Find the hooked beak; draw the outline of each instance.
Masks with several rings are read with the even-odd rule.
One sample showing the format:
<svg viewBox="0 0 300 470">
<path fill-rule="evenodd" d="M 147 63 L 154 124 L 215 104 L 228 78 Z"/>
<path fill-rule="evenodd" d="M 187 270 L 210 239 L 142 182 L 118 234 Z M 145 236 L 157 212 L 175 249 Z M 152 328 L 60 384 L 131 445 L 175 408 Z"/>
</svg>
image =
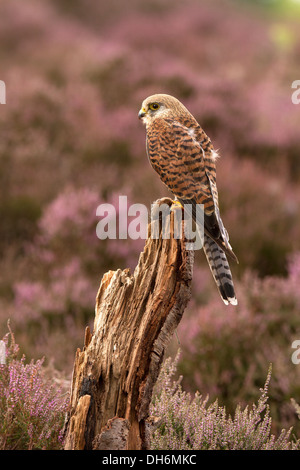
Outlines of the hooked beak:
<svg viewBox="0 0 300 470">
<path fill-rule="evenodd" d="M 139 119 L 143 118 L 146 114 L 146 112 L 145 108 L 142 107 L 139 112 L 138 115 Z"/>
</svg>

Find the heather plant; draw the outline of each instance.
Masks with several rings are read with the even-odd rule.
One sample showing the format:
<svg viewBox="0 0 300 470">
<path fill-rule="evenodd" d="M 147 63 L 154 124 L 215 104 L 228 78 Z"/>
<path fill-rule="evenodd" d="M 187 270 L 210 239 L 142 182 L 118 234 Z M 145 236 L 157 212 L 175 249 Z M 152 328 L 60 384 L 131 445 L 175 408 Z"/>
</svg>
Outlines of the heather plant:
<svg viewBox="0 0 300 470">
<path fill-rule="evenodd" d="M 296 413 L 299 419 L 300 419 L 300 406 L 292 397 L 291 401 L 294 407 Z"/>
<path fill-rule="evenodd" d="M 210 404 L 208 397 L 204 398 L 197 392 L 193 397 L 182 389 L 180 382 L 182 378 L 174 380 L 179 358 L 179 351 L 173 361 L 169 357 L 163 365 L 156 387 L 150 413 L 155 423 L 155 429 L 151 436 L 151 448 L 157 450 L 163 449 L 168 450 L 300 450 L 300 440 L 295 440 L 292 436 L 292 429 L 286 430 L 281 430 L 277 436 L 271 433 L 272 421 L 268 400 L 268 391 L 271 378 L 271 365 L 268 372 L 264 387 L 259 390 L 261 394 L 256 404 L 249 405 L 243 408 L 239 404 L 232 415 L 228 414 L 225 407 L 220 405 L 217 400 Z"/>
<path fill-rule="evenodd" d="M 14 330 L 22 340 L 27 338 L 26 343 L 30 342 L 33 348 L 37 347 L 36 351 L 30 350 L 33 357 L 47 353 L 50 346 L 62 352 L 56 360 L 63 367 L 64 357 L 69 357 L 80 337 L 80 326 L 91 320 L 97 288 L 97 280 L 96 275 L 101 264 L 101 253 L 95 231 L 96 221 L 96 208 L 99 203 L 99 196 L 96 191 L 81 189 L 75 191 L 68 188 L 46 206 L 38 223 L 38 231 L 30 242 L 24 243 L 24 250 L 26 257 L 26 265 L 22 274 L 13 282 L 14 304 L 14 314 L 12 320 Z M 59 332 L 62 328 L 64 332 L 64 342 Z M 43 346 L 40 344 L 43 336 Z M 65 346 L 70 353 L 66 353 Z"/>
<path fill-rule="evenodd" d="M 31 355 L 35 344 L 38 349 L 33 354 L 45 354 L 51 344 L 61 351 L 56 357 L 56 363 L 61 369 L 65 362 L 65 358 L 70 356 L 64 352 L 66 347 L 71 354 L 81 340 L 81 329 L 88 323 L 92 324 L 95 299 L 102 272 L 108 269 L 127 267 L 135 268 L 138 255 L 144 244 L 144 240 L 133 240 L 129 238 L 121 243 L 117 240 L 99 240 L 96 233 L 96 227 L 99 219 L 96 215 L 96 210 L 101 201 L 98 191 L 84 188 L 76 189 L 69 187 L 63 191 L 46 207 L 38 223 L 38 232 L 31 242 L 23 243 L 27 261 L 25 275 L 13 282 L 14 304 L 13 329 L 23 341 L 24 335 L 31 344 Z M 116 216 L 119 221 L 120 212 L 128 208 L 118 208 L 118 196 L 113 194 L 106 202 L 116 207 Z M 44 338 L 43 345 L 39 339 Z M 126 225 L 131 220 L 129 216 Z"/>
<path fill-rule="evenodd" d="M 272 24 L 232 7 L 230 2 L 224 6 L 190 1 L 182 7 L 179 2 L 165 2 L 163 8 L 154 1 L 148 3 L 132 1 L 126 6 L 126 14 L 122 16 L 123 6 L 113 9 L 102 2 L 98 5 L 78 1 L 72 13 L 52 1 L 37 5 L 27 2 L 20 9 L 17 1 L 11 0 L 1 11 L 1 41 L 14 55 L 15 61 L 11 64 L 11 53 L 4 55 L 10 99 L 0 118 L 3 131 L 0 147 L 2 188 L 6 198 L 5 207 L 9 209 L 9 198 L 13 207 L 5 216 L 3 230 L 12 242 L 11 229 L 17 222 L 28 227 L 29 238 L 35 229 L 37 215 L 49 201 L 55 199 L 66 184 L 96 188 L 105 196 L 119 187 L 133 190 L 148 202 L 157 198 L 161 189 L 145 160 L 144 133 L 137 122 L 136 111 L 146 94 L 159 90 L 174 94 L 184 101 L 214 141 L 224 157 L 235 170 L 229 174 L 220 167 L 219 189 L 229 195 L 227 185 L 233 190 L 232 205 L 224 205 L 224 215 L 231 218 L 232 207 L 236 207 L 238 200 L 243 201 L 242 208 L 257 207 L 252 194 L 247 197 L 242 184 L 232 184 L 232 174 L 247 173 L 240 160 L 247 158 L 254 162 L 249 184 L 269 208 L 269 187 L 261 193 L 261 181 L 256 181 L 261 166 L 267 166 L 268 172 L 259 179 L 269 180 L 271 171 L 278 176 L 276 184 L 290 187 L 282 177 L 285 167 L 293 179 L 297 178 L 298 129 L 297 124 L 298 108 L 291 103 L 287 81 L 296 68 L 299 37 L 295 30 L 288 68 L 282 67 L 282 57 L 270 33 Z M 267 225 L 249 218 L 254 230 L 261 230 L 263 239 Z M 276 221 L 279 226 L 278 241 L 286 221 L 280 209 Z M 265 253 L 273 252 L 269 238 L 263 247 L 259 245 L 253 256 L 261 249 Z M 283 206 L 279 191 L 272 213 L 275 218 L 275 208 Z M 24 209 L 20 191 L 29 198 Z M 140 67 L 146 53 L 148 67 Z M 116 18 L 105 25 L 105 15 Z M 237 216 L 232 225 L 238 229 L 240 220 Z M 244 241 L 252 241 L 252 234 L 245 234 Z M 94 21 L 101 23 L 101 28 L 95 31 Z M 225 21 L 223 8 L 230 9 Z M 149 68 L 156 71 L 149 80 Z M 288 246 L 297 233 L 289 236 Z M 142 35 L 136 25 L 143 25 Z M 27 59 L 22 61 L 24 47 Z M 284 253 L 279 257 L 282 267 Z M 18 217 L 21 211 L 24 224 Z M 217 54 L 217 60 L 212 60 L 213 54 Z M 178 32 L 170 36 L 170 30 Z M 259 263 L 254 259 L 255 269 Z"/>
<path fill-rule="evenodd" d="M 299 338 L 300 325 L 299 320 L 299 254 L 295 253 L 289 260 L 287 277 L 278 277 L 272 276 L 261 279 L 252 272 L 246 273 L 236 287 L 239 301 L 237 308 L 224 310 L 219 304 L 218 299 L 212 300 L 208 293 L 210 286 L 198 294 L 197 302 L 191 303 L 178 329 L 178 335 L 185 355 L 179 365 L 180 372 L 184 377 L 183 382 L 186 389 L 200 390 L 202 394 L 209 394 L 212 399 L 218 398 L 223 401 L 229 411 L 233 412 L 238 403 L 243 404 L 256 399 L 257 389 L 264 379 L 266 368 L 269 363 L 273 363 L 273 394 L 269 402 L 273 418 L 273 427 L 293 427 L 298 432 L 299 424 L 290 401 L 291 396 L 297 400 L 299 393 L 300 370 L 298 365 L 293 364 L 291 357 L 293 352 L 292 342 Z"/>
<path fill-rule="evenodd" d="M 52 356 L 59 367 L 71 370 L 75 349 L 82 342 L 82 328 L 92 320 L 96 292 L 103 273 L 108 270 L 135 266 L 143 243 L 127 240 L 98 241 L 95 233 L 97 205 L 103 202 L 114 203 L 119 195 L 129 195 L 131 203 L 140 202 L 150 207 L 152 201 L 168 194 L 146 160 L 144 130 L 136 117 L 142 98 L 156 92 L 170 93 L 180 98 L 197 118 L 221 154 L 217 172 L 222 216 L 241 264 L 232 267 L 238 290 L 239 305 L 235 312 L 224 308 L 216 293 L 202 253 L 197 253 L 193 285 L 193 296 L 178 332 L 185 354 L 180 363 L 186 385 L 214 397 L 221 396 L 233 413 L 236 402 L 256 399 L 255 392 L 265 379 L 266 364 L 273 362 L 273 382 L 276 392 L 270 401 L 273 420 L 289 427 L 293 420 L 289 396 L 299 402 L 298 369 L 290 363 L 290 343 L 299 336 L 297 282 L 293 280 L 287 260 L 300 249 L 299 134 L 299 107 L 291 102 L 291 83 L 299 78 L 300 38 L 298 25 L 293 19 L 282 15 L 274 17 L 255 8 L 248 9 L 233 1 L 176 0 L 147 0 L 109 1 L 76 0 L 71 9 L 68 0 L 25 1 L 11 0 L 0 5 L 1 79 L 6 82 L 7 104 L 1 105 L 0 174 L 0 326 L 5 325 L 8 315 L 28 357 Z M 291 2 L 277 0 L 276 5 L 288 12 Z"/>
<path fill-rule="evenodd" d="M 119 4 L 117 8 L 78 1 L 72 12 L 60 2 L 24 3 L 21 9 L 17 0 L 12 0 L 1 8 L 1 42 L 10 53 L 3 52 L 1 57 L 9 90 L 9 99 L 0 116 L 3 133 L 0 145 L 0 174 L 3 199 L 0 209 L 2 223 L 0 233 L 3 254 L 8 246 L 15 245 L 18 254 L 23 242 L 35 236 L 39 216 L 50 202 L 56 199 L 67 185 L 89 188 L 107 199 L 118 189 L 124 194 L 131 192 L 133 197 L 149 204 L 165 192 L 145 159 L 144 132 L 135 115 L 143 97 L 158 90 L 174 94 L 184 101 L 214 141 L 224 159 L 218 170 L 218 185 L 221 195 L 222 211 L 230 229 L 233 245 L 238 248 L 241 264 L 253 267 L 263 275 L 282 272 L 286 254 L 299 238 L 298 169 L 298 108 L 291 103 L 289 81 L 296 69 L 300 33 L 290 24 L 293 37 L 286 64 L 272 32 L 272 22 L 241 11 L 229 2 L 223 6 L 190 0 L 183 6 L 178 2 L 165 1 L 163 7 L 155 1 L 145 2 L 130 1 L 126 6 Z M 146 54 L 148 67 L 142 67 Z M 136 25 L 143 25 L 142 35 Z M 258 205 L 262 210 L 252 215 Z M 244 228 L 242 238 L 240 234 L 241 222 Z M 286 224 L 294 227 L 286 232 Z M 149 77 L 149 69 L 156 72 Z"/>
<path fill-rule="evenodd" d="M 43 359 L 26 363 L 25 355 L 17 359 L 18 347 L 11 331 L 2 339 L 6 346 L 6 363 L 0 365 L 0 448 L 4 450 L 61 449 L 63 440 L 62 431 L 68 403 L 67 396 L 46 377 L 43 371 Z"/>
</svg>

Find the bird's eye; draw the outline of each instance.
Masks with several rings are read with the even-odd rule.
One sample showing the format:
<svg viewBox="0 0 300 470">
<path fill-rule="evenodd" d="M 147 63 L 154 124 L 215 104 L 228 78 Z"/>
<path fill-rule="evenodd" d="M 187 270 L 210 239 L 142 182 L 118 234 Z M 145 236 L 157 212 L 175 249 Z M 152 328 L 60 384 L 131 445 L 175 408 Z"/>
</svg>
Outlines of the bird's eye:
<svg viewBox="0 0 300 470">
<path fill-rule="evenodd" d="M 157 103 L 153 103 L 149 105 L 149 108 L 154 111 L 160 108 L 160 105 Z"/>
</svg>

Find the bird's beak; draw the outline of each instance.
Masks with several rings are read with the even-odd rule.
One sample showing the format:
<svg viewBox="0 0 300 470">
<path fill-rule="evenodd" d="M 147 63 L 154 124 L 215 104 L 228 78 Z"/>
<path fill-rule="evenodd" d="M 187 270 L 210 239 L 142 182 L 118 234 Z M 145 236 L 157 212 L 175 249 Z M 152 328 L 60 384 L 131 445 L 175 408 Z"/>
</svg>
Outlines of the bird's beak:
<svg viewBox="0 0 300 470">
<path fill-rule="evenodd" d="M 139 119 L 143 118 L 146 114 L 146 111 L 144 107 L 142 107 L 139 112 L 138 115 Z"/>
</svg>

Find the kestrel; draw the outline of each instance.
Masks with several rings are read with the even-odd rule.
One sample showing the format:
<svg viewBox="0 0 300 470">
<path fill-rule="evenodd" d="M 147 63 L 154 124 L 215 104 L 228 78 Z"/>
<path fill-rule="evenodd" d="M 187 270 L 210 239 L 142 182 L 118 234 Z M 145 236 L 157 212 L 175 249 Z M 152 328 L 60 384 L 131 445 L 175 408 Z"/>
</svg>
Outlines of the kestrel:
<svg viewBox="0 0 300 470">
<path fill-rule="evenodd" d="M 216 180 L 216 160 L 218 156 L 210 140 L 194 117 L 180 101 L 174 97 L 164 94 L 156 94 L 144 99 L 138 115 L 146 126 L 146 146 L 149 159 L 152 166 L 165 184 L 182 206 L 189 204 L 193 209 L 191 215 L 195 221 L 195 209 L 197 204 L 204 204 L 204 234 L 203 247 L 207 260 L 221 296 L 225 304 L 237 304 L 232 276 L 226 255 L 238 261 L 229 243 L 229 237 L 220 216 Z"/>
</svg>

